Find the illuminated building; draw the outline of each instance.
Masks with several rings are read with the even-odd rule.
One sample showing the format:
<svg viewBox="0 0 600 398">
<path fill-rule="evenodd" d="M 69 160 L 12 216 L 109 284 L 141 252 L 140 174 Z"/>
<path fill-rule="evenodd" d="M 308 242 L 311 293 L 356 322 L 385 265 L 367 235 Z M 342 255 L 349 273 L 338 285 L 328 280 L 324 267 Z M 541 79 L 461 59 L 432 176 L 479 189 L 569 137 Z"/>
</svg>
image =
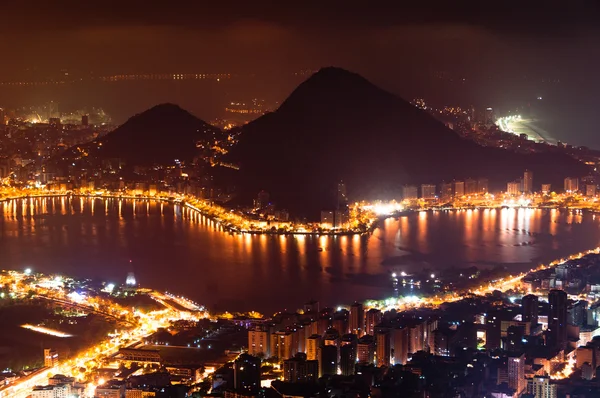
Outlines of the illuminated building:
<svg viewBox="0 0 600 398">
<path fill-rule="evenodd" d="M 507 193 L 510 195 L 520 195 L 521 193 L 521 182 L 519 181 L 512 181 L 514 182 L 509 182 L 507 185 Z"/>
<path fill-rule="evenodd" d="M 362 363 L 369 364 L 374 363 L 375 349 L 375 344 L 374 339 L 372 335 L 365 335 L 358 340 L 357 345 L 357 362 Z"/>
<path fill-rule="evenodd" d="M 363 335 L 365 330 L 365 319 L 363 305 L 359 303 L 355 303 L 350 307 L 349 322 L 349 332 L 358 336 L 359 337 Z"/>
<path fill-rule="evenodd" d="M 326 229 L 330 229 L 334 227 L 334 212 L 332 211 L 321 211 L 321 227 Z"/>
<path fill-rule="evenodd" d="M 522 321 L 531 323 L 532 325 L 536 325 L 538 322 L 538 309 L 539 303 L 537 295 L 527 295 L 522 298 L 522 302 L 521 306 L 522 310 Z"/>
<path fill-rule="evenodd" d="M 564 190 L 568 193 L 570 193 L 575 192 L 579 190 L 579 182 L 578 178 L 568 177 L 564 179 Z"/>
<path fill-rule="evenodd" d="M 508 358 L 508 386 L 516 391 L 517 395 L 520 395 L 525 389 L 527 385 L 525 378 L 525 355 L 523 354 L 519 356 L 512 356 Z"/>
<path fill-rule="evenodd" d="M 409 185 L 405 185 L 402 189 L 403 195 L 402 193 L 403 200 L 414 200 L 418 199 L 418 190 L 416 186 Z"/>
<path fill-rule="evenodd" d="M 403 365 L 407 363 L 408 358 L 409 344 L 409 329 L 405 327 L 401 328 L 396 328 L 391 331 L 391 336 L 392 358 L 394 365 L 401 364 Z"/>
<path fill-rule="evenodd" d="M 321 336 L 317 334 L 314 334 L 307 338 L 306 343 L 306 348 L 307 360 L 318 360 L 318 353 L 319 347 L 321 343 Z"/>
<path fill-rule="evenodd" d="M 365 330 L 366 334 L 374 336 L 375 331 L 375 327 L 381 322 L 382 318 L 382 312 L 378 309 L 372 308 L 367 311 L 366 316 L 366 323 Z"/>
<path fill-rule="evenodd" d="M 465 194 L 468 195 L 472 195 L 478 193 L 478 185 L 476 180 L 472 179 L 467 179 L 465 182 Z"/>
<path fill-rule="evenodd" d="M 248 352 L 250 355 L 257 356 L 263 355 L 266 359 L 270 357 L 269 346 L 269 335 L 268 331 L 258 330 L 248 330 Z"/>
<path fill-rule="evenodd" d="M 555 347 L 564 348 L 567 341 L 567 309 L 568 301 L 566 292 L 560 290 L 554 289 L 549 292 L 548 299 L 550 306 L 550 311 L 548 319 L 548 338 L 550 346 Z"/>
<path fill-rule="evenodd" d="M 67 384 L 61 384 L 57 385 L 35 386 L 31 392 L 30 398 L 69 398 L 71 395 L 71 385 Z"/>
<path fill-rule="evenodd" d="M 464 196 L 465 192 L 465 185 L 464 181 L 455 181 L 454 184 L 454 196 L 458 198 Z"/>
<path fill-rule="evenodd" d="M 545 194 L 549 194 L 551 191 L 551 184 L 542 184 L 541 189 L 542 193 Z"/>
<path fill-rule="evenodd" d="M 434 340 L 433 352 L 435 355 L 442 356 L 451 356 L 450 343 L 451 335 L 452 331 L 447 328 L 442 329 L 438 329 L 433 332 L 433 342 Z"/>
<path fill-rule="evenodd" d="M 47 367 L 54 367 L 58 366 L 59 360 L 57 351 L 54 350 L 49 348 L 45 348 L 47 349 L 44 349 L 44 366 Z"/>
<path fill-rule="evenodd" d="M 535 376 L 528 382 L 528 393 L 532 395 L 535 398 L 557 398 L 557 385 L 550 382 L 550 377 L 546 376 Z"/>
<path fill-rule="evenodd" d="M 314 360 L 307 360 L 305 354 L 298 354 L 293 358 L 283 361 L 283 375 L 284 381 L 288 382 L 297 383 L 316 382 L 318 378 L 318 361 Z"/>
<path fill-rule="evenodd" d="M 389 330 L 382 329 L 376 332 L 375 336 L 376 354 L 376 363 L 378 367 L 385 366 L 390 366 L 391 348 L 390 334 Z"/>
<path fill-rule="evenodd" d="M 129 286 L 134 286 L 137 284 L 135 276 L 133 272 L 129 272 L 126 279 L 126 285 Z"/>
<path fill-rule="evenodd" d="M 432 184 L 422 184 L 421 187 L 421 198 L 425 200 L 432 200 L 436 198 L 436 186 Z"/>
<path fill-rule="evenodd" d="M 595 197 L 596 195 L 596 185 L 592 184 L 588 184 L 587 186 L 586 184 L 586 196 L 591 197 Z"/>
<path fill-rule="evenodd" d="M 81 120 L 81 125 L 85 127 L 88 127 L 89 123 L 89 116 L 87 115 L 82 115 Z"/>
<path fill-rule="evenodd" d="M 334 219 L 334 227 L 337 228 L 346 228 L 349 221 L 349 215 L 348 210 L 336 210 L 334 214 L 335 218 Z"/>
<path fill-rule="evenodd" d="M 287 331 L 280 331 L 270 335 L 270 355 L 278 358 L 281 360 L 292 358 L 296 354 L 296 349 L 294 349 L 293 338 L 292 333 Z"/>
<path fill-rule="evenodd" d="M 581 327 L 587 325 L 588 302 L 584 300 L 579 300 L 567 306 L 567 324 L 573 325 Z"/>
<path fill-rule="evenodd" d="M 494 112 L 492 108 L 491 107 L 487 107 L 485 111 L 485 124 L 490 126 L 494 124 L 495 120 L 494 116 Z"/>
<path fill-rule="evenodd" d="M 525 194 L 531 194 L 533 191 L 533 172 L 527 170 L 524 172 L 523 183 L 523 190 Z"/>
<path fill-rule="evenodd" d="M 260 382 L 261 362 L 259 358 L 246 354 L 241 354 L 234 362 L 234 387 L 236 391 L 247 393 L 255 395 L 258 394 L 260 387 Z"/>
<path fill-rule="evenodd" d="M 481 194 L 485 194 L 489 192 L 489 180 L 486 178 L 481 178 L 477 180 L 478 188 L 478 192 Z"/>
<path fill-rule="evenodd" d="M 451 200 L 453 195 L 453 192 L 452 183 L 442 183 L 440 186 L 440 196 L 442 201 L 446 202 Z"/>
<path fill-rule="evenodd" d="M 340 364 L 341 374 L 345 376 L 350 376 L 354 374 L 357 357 L 357 336 L 354 334 L 347 334 L 342 337 L 339 352 L 340 350 Z"/>
</svg>

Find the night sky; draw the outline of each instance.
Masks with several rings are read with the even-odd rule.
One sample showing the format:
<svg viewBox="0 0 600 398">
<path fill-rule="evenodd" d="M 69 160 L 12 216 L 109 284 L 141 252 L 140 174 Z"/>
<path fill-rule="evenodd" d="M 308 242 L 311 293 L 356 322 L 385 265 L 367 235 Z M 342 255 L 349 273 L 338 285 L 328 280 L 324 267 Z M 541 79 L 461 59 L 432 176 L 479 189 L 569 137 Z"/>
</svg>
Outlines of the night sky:
<svg viewBox="0 0 600 398">
<path fill-rule="evenodd" d="M 600 5 L 593 1 L 571 1 L 558 7 L 555 2 L 490 1 L 434 2 L 407 5 L 402 2 L 380 2 L 378 7 L 366 2 L 327 2 L 327 6 L 313 2 L 293 2 L 286 8 L 283 2 L 135 1 L 24 1 L 3 3 L 1 10 L 0 48 L 4 56 L 0 66 L 1 82 L 49 74 L 64 69 L 76 74 L 219 72 L 255 74 L 266 78 L 235 88 L 227 88 L 228 94 L 268 96 L 282 100 L 300 81 L 292 76 L 295 71 L 330 65 L 340 66 L 361 73 L 374 82 L 406 98 L 422 96 L 439 104 L 471 104 L 507 109 L 523 105 L 542 95 L 546 103 L 537 105 L 540 118 L 572 142 L 600 147 L 595 118 L 600 65 Z M 153 101 L 173 100 L 208 119 L 221 107 L 214 103 L 228 99 L 226 94 L 203 88 L 194 93 L 180 92 L 175 96 L 172 89 L 129 96 L 126 105 L 115 106 L 110 93 L 99 93 L 96 99 L 87 95 L 60 93 L 58 101 L 96 102 L 112 111 L 118 119 L 124 119 L 129 112 L 141 110 Z M 19 105 L 42 98 L 47 99 L 52 93 L 8 93 L 0 93 L 0 102 L 20 101 Z"/>
</svg>

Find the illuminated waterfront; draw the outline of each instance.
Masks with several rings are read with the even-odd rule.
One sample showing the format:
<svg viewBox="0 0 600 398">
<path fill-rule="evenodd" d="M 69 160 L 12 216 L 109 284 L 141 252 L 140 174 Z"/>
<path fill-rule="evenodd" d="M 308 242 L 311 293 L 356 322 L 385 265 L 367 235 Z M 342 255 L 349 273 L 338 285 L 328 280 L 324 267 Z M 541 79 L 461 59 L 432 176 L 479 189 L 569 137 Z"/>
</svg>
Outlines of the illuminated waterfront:
<svg viewBox="0 0 600 398">
<path fill-rule="evenodd" d="M 216 310 L 259 310 L 267 313 L 287 307 L 293 310 L 311 297 L 329 304 L 343 304 L 359 299 L 388 297 L 391 293 L 390 273 L 403 271 L 410 272 L 428 267 L 434 270 L 455 266 L 491 266 L 502 264 L 519 270 L 575 252 L 599 246 L 599 218 L 589 213 L 537 209 L 469 210 L 441 212 L 423 212 L 385 221 L 371 236 L 340 236 L 336 237 L 235 235 L 225 232 L 213 222 L 188 209 L 165 203 L 111 199 L 55 198 L 39 198 L 1 203 L 0 250 L 3 254 L 0 268 L 23 269 L 28 266 L 42 272 L 55 272 L 107 281 L 124 282 L 128 272 L 135 272 L 141 285 L 183 294 Z M 236 297 L 246 297 L 245 301 L 231 300 L 233 290 Z"/>
</svg>

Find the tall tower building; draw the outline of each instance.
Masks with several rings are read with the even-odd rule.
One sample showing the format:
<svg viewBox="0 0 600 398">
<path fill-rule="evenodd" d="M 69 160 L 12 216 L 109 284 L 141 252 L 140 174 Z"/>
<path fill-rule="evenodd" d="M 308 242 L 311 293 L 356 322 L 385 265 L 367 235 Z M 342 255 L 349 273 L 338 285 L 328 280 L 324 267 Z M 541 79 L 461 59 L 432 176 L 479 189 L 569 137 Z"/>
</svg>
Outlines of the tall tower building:
<svg viewBox="0 0 600 398">
<path fill-rule="evenodd" d="M 455 181 L 454 184 L 454 196 L 457 197 L 461 197 L 465 195 L 465 185 L 464 181 Z"/>
<path fill-rule="evenodd" d="M 421 187 L 421 195 L 422 199 L 429 200 L 435 199 L 436 195 L 436 186 L 432 184 L 422 184 Z"/>
<path fill-rule="evenodd" d="M 390 334 L 388 330 L 381 330 L 376 333 L 375 337 L 376 349 L 376 359 L 378 367 L 385 366 L 390 366 L 391 351 L 391 347 Z"/>
<path fill-rule="evenodd" d="M 355 367 L 357 360 L 357 336 L 354 334 L 347 334 L 342 337 L 340 349 L 340 364 L 341 374 L 345 376 L 352 376 L 355 372 Z"/>
<path fill-rule="evenodd" d="M 269 345 L 269 335 L 268 331 L 264 330 L 257 330 L 248 330 L 248 353 L 253 356 L 261 356 L 261 355 L 265 358 L 270 358 Z"/>
<path fill-rule="evenodd" d="M 260 382 L 261 362 L 259 358 L 246 354 L 242 354 L 234 361 L 234 387 L 236 391 L 243 392 L 254 395 L 258 394 L 260 387 Z"/>
<path fill-rule="evenodd" d="M 523 353 L 522 355 L 518 356 L 512 356 L 508 358 L 508 386 L 516 390 L 517 396 L 519 396 L 526 389 L 527 383 L 525 377 L 525 357 Z"/>
<path fill-rule="evenodd" d="M 407 185 L 403 186 L 402 191 L 403 195 L 402 196 L 403 200 L 414 200 L 418 199 L 418 190 L 416 186 L 410 185 Z"/>
<path fill-rule="evenodd" d="M 539 307 L 538 297 L 530 294 L 523 297 L 522 300 L 522 322 L 528 322 L 534 325 L 538 323 L 538 305 Z"/>
<path fill-rule="evenodd" d="M 575 192 L 579 190 L 579 182 L 578 178 L 577 178 L 568 177 L 564 179 L 564 190 L 568 193 L 570 193 Z"/>
<path fill-rule="evenodd" d="M 360 338 L 365 332 L 365 319 L 363 305 L 355 302 L 350 308 L 349 321 L 349 332 L 356 335 Z"/>
<path fill-rule="evenodd" d="M 337 185 L 337 210 L 344 211 L 348 210 L 348 202 L 346 186 L 341 180 Z"/>
<path fill-rule="evenodd" d="M 548 300 L 550 305 L 550 311 L 548 319 L 548 336 L 550 345 L 554 347 L 564 348 L 567 342 L 567 317 L 568 301 L 566 291 L 554 289 L 549 292 Z"/>
<path fill-rule="evenodd" d="M 324 345 L 319 348 L 319 377 L 327 375 L 333 375 L 337 374 L 338 362 L 338 347 L 334 345 Z"/>
<path fill-rule="evenodd" d="M 382 322 L 382 315 L 381 311 L 375 308 L 372 308 L 367 311 L 366 316 L 366 323 L 365 330 L 366 334 L 374 336 L 375 332 L 375 327 Z"/>
<path fill-rule="evenodd" d="M 524 193 L 529 194 L 533 192 L 533 172 L 527 170 L 524 172 L 523 183 L 523 189 Z"/>
<path fill-rule="evenodd" d="M 318 350 L 321 343 L 321 336 L 317 334 L 314 334 L 307 338 L 306 345 L 306 350 L 307 360 L 318 360 Z"/>
</svg>

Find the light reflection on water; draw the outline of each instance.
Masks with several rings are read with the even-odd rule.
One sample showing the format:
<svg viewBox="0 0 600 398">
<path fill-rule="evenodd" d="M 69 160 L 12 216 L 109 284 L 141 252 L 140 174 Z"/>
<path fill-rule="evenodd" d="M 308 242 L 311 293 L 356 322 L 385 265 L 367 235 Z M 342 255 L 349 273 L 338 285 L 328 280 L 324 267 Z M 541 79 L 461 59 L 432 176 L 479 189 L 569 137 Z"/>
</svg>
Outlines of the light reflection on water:
<svg viewBox="0 0 600 398">
<path fill-rule="evenodd" d="M 529 209 L 491 209 L 423 212 L 384 221 L 371 236 L 317 236 L 237 235 L 227 233 L 216 223 L 186 208 L 166 203 L 136 200 L 71 198 L 33 198 L 0 203 L 0 267 L 21 269 L 27 267 L 44 272 L 54 272 L 115 282 L 124 281 L 128 272 L 133 271 L 143 285 L 184 294 L 213 308 L 236 310 L 254 309 L 269 312 L 285 308 L 297 308 L 306 300 L 314 298 L 331 305 L 369 298 L 382 298 L 392 294 L 390 273 L 451 267 L 507 265 L 516 269 L 599 245 L 599 219 L 590 214 L 580 214 L 568 211 Z"/>
</svg>

